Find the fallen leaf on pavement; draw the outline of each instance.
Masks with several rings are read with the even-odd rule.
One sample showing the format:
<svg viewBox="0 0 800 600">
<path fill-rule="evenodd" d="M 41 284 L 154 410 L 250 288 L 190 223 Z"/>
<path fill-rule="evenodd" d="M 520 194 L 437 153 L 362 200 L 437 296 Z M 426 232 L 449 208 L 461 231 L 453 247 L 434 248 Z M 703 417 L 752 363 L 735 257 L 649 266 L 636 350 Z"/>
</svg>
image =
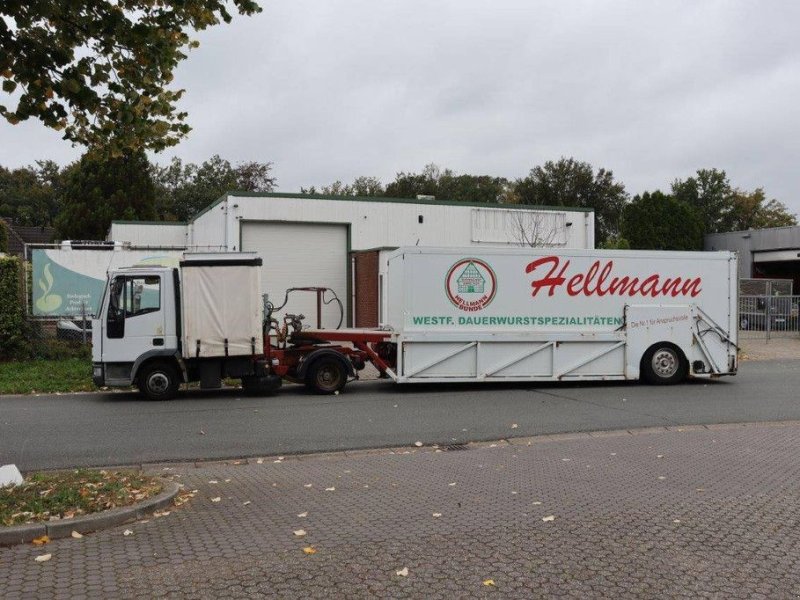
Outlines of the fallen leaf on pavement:
<svg viewBox="0 0 800 600">
<path fill-rule="evenodd" d="M 678 519 L 675 519 L 674 518 L 673 523 L 679 523 L 682 522 Z"/>
<path fill-rule="evenodd" d="M 424 444 L 420 441 L 417 441 L 413 444 L 417 447 L 422 447 L 423 445 Z"/>
<path fill-rule="evenodd" d="M 532 502 L 532 505 L 540 505 L 543 503 L 540 501 L 536 501 Z"/>
<path fill-rule="evenodd" d="M 434 513 L 431 515 L 435 518 L 441 517 L 443 515 L 440 513 Z"/>
<path fill-rule="evenodd" d="M 243 502 L 243 506 L 246 506 L 251 504 L 251 501 L 248 500 L 248 501 Z"/>
<path fill-rule="evenodd" d="M 50 542 L 50 538 L 46 535 L 43 535 L 43 536 L 36 538 L 33 539 L 32 542 L 34 545 L 38 546 L 46 544 Z"/>
<path fill-rule="evenodd" d="M 329 488 L 325 488 L 325 491 L 335 491 L 335 487 L 327 487 Z"/>
<path fill-rule="evenodd" d="M 124 536 L 129 536 L 133 534 L 133 531 L 129 529 L 126 529 L 123 533 Z"/>
<path fill-rule="evenodd" d="M 656 458 L 663 458 L 664 455 L 660 454 L 656 456 L 658 457 Z"/>
<path fill-rule="evenodd" d="M 316 553 L 318 551 L 314 548 L 309 546 L 310 547 L 305 547 L 303 548 L 303 552 L 308 555 L 312 555 Z"/>
<path fill-rule="evenodd" d="M 309 514 L 306 512 L 302 512 L 297 515 L 298 517 L 303 518 L 307 516 Z"/>
<path fill-rule="evenodd" d="M 221 501 L 221 497 L 213 497 L 215 498 L 211 498 L 211 502 L 216 503 Z"/>
<path fill-rule="evenodd" d="M 307 488 L 311 488 L 313 484 L 309 483 L 310 484 L 304 484 L 304 487 Z"/>
<path fill-rule="evenodd" d="M 202 430 L 199 431 L 200 435 L 205 435 L 205 432 Z"/>
<path fill-rule="evenodd" d="M 35 561 L 38 562 L 44 562 L 48 561 L 52 558 L 52 554 L 48 553 L 49 554 L 40 555 L 36 557 L 35 556 Z"/>
<path fill-rule="evenodd" d="M 75 539 L 80 539 L 84 537 L 82 534 L 74 530 L 71 533 L 71 537 Z"/>
<path fill-rule="evenodd" d="M 658 479 L 660 480 L 664 480 L 667 478 L 664 476 L 659 476 Z"/>
<path fill-rule="evenodd" d="M 450 487 L 451 485 L 451 487 L 456 485 L 456 482 L 452 482 L 448 484 Z"/>
<path fill-rule="evenodd" d="M 513 423 L 511 426 L 512 429 L 514 429 L 518 428 L 518 424 L 517 423 Z"/>
<path fill-rule="evenodd" d="M 211 484 L 218 484 L 218 481 L 216 480 L 209 480 L 208 483 Z"/>
<path fill-rule="evenodd" d="M 263 459 L 260 458 L 256 460 L 257 464 L 263 464 Z"/>
<path fill-rule="evenodd" d="M 306 535 L 306 531 L 302 529 L 297 529 L 299 530 L 294 530 L 293 532 L 295 536 L 302 537 Z"/>
<path fill-rule="evenodd" d="M 550 516 L 543 517 L 542 520 L 544 522 L 550 522 L 555 520 L 555 516 L 554 515 L 550 515 Z"/>
<path fill-rule="evenodd" d="M 486 586 L 494 586 L 496 585 L 494 580 L 492 579 L 487 579 L 483 581 L 483 585 Z"/>
<path fill-rule="evenodd" d="M 396 571 L 396 575 L 404 577 L 407 577 L 409 573 L 409 569 L 405 566 L 403 569 Z"/>
</svg>

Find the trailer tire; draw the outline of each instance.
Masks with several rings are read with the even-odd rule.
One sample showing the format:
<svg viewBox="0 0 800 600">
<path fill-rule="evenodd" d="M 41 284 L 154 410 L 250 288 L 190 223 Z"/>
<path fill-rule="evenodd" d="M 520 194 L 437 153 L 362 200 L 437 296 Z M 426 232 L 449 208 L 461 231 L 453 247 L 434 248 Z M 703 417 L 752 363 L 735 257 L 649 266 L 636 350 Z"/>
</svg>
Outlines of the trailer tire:
<svg viewBox="0 0 800 600">
<path fill-rule="evenodd" d="M 327 356 L 323 356 L 314 361 L 309 367 L 306 374 L 305 383 L 307 388 L 317 394 L 333 394 L 343 389 L 347 381 L 347 371 L 345 366 L 341 360 Z"/>
<path fill-rule="evenodd" d="M 688 374 L 689 368 L 688 362 L 683 353 L 677 346 L 668 342 L 661 342 L 651 346 L 643 355 L 640 367 L 641 377 L 649 383 L 655 385 L 670 385 L 679 383 L 685 380 Z"/>
<path fill-rule="evenodd" d="M 170 400 L 176 396 L 179 388 L 179 381 L 177 371 L 175 367 L 164 361 L 154 361 L 144 365 L 140 370 L 137 376 L 138 387 L 141 393 L 150 400 Z"/>
</svg>

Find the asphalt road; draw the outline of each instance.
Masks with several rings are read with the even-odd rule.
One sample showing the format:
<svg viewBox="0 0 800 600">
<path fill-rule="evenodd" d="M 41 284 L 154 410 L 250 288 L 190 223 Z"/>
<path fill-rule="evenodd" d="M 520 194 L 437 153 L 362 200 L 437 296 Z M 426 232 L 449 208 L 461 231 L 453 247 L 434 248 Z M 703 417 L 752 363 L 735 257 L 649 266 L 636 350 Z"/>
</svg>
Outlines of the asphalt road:
<svg viewBox="0 0 800 600">
<path fill-rule="evenodd" d="M 0 464 L 14 463 L 25 470 L 283 454 L 406 445 L 416 442 L 445 444 L 552 433 L 668 425 L 785 420 L 800 420 L 800 361 L 743 362 L 738 376 L 713 382 L 694 382 L 672 387 L 656 387 L 639 384 L 439 385 L 399 387 L 388 381 L 353 382 L 338 396 L 309 396 L 301 386 L 286 386 L 277 396 L 264 398 L 243 397 L 235 390 L 211 393 L 191 392 L 167 403 L 148 402 L 131 393 L 118 393 L 0 397 Z"/>
</svg>

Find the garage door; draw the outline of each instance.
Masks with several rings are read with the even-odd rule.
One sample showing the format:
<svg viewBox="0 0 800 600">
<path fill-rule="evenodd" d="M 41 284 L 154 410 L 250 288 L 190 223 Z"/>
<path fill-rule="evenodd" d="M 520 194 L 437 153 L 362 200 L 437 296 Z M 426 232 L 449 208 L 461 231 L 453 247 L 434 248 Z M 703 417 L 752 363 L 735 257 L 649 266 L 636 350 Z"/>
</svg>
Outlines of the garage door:
<svg viewBox="0 0 800 600">
<path fill-rule="evenodd" d="M 344 306 L 344 327 L 347 323 L 347 264 L 348 232 L 347 225 L 295 223 L 254 223 L 242 223 L 242 251 L 257 251 L 263 259 L 262 286 L 275 306 L 283 304 L 285 292 L 288 288 L 314 286 L 332 288 Z M 289 295 L 288 303 L 281 313 L 306 314 L 305 324 L 316 327 L 316 295 L 310 292 L 294 292 Z M 334 302 L 322 308 L 322 327 L 334 328 L 338 324 L 340 313 L 338 303 Z"/>
</svg>

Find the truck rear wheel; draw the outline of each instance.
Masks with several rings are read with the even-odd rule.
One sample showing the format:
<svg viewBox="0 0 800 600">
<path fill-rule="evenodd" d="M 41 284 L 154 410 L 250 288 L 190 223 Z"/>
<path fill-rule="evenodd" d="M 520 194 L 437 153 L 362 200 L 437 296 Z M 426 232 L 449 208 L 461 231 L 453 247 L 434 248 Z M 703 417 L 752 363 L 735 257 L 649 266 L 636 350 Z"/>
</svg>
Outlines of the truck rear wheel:
<svg viewBox="0 0 800 600">
<path fill-rule="evenodd" d="M 321 357 L 312 363 L 307 372 L 305 382 L 308 388 L 318 394 L 332 394 L 341 390 L 345 385 L 347 381 L 347 372 L 345 366 L 340 361 L 330 357 Z"/>
<path fill-rule="evenodd" d="M 686 379 L 688 372 L 688 362 L 679 348 L 671 343 L 663 342 L 651 346 L 643 356 L 640 368 L 642 378 L 651 384 L 660 385 L 666 385 L 680 383 Z"/>
<path fill-rule="evenodd" d="M 179 387 L 179 382 L 176 369 L 167 363 L 163 362 L 155 362 L 144 365 L 137 376 L 138 386 L 141 393 L 151 400 L 168 400 L 174 398 L 177 394 Z"/>
</svg>

